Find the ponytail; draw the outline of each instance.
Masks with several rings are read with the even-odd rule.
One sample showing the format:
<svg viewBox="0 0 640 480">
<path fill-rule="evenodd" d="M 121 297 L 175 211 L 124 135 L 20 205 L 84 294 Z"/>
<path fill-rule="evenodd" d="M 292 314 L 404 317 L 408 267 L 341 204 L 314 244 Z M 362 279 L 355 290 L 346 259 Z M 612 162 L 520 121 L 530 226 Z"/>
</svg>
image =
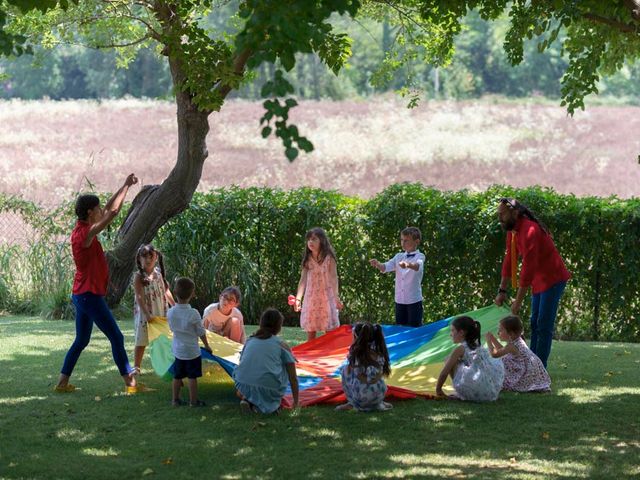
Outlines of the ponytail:
<svg viewBox="0 0 640 480">
<path fill-rule="evenodd" d="M 452 324 L 456 329 L 464 332 L 465 336 L 465 341 L 470 349 L 474 350 L 480 346 L 481 330 L 481 326 L 479 322 L 467 316 L 462 316 L 454 319 Z"/>
<path fill-rule="evenodd" d="M 278 334 L 281 330 L 284 318 L 280 311 L 274 308 L 267 308 L 262 314 L 260 320 L 259 329 L 251 336 L 263 340 L 268 339 Z"/>
</svg>

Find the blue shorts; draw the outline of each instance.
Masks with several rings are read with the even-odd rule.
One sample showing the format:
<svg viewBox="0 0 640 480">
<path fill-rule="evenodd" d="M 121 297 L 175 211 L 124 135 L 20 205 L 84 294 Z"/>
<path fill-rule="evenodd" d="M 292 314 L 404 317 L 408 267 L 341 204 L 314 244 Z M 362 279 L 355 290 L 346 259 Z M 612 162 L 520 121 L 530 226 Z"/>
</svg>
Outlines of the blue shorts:
<svg viewBox="0 0 640 480">
<path fill-rule="evenodd" d="M 190 379 L 194 379 L 202 377 L 202 361 L 201 356 L 196 357 L 196 358 L 188 360 L 184 360 L 176 358 L 175 359 L 173 366 L 174 379 L 182 379 L 186 377 Z"/>
</svg>

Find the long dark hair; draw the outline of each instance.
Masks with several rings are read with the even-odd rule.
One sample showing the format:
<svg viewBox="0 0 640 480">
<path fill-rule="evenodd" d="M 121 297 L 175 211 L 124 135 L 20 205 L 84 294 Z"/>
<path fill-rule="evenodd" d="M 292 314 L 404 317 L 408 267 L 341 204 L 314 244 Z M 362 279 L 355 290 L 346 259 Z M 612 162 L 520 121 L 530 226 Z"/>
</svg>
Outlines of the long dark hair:
<svg viewBox="0 0 640 480">
<path fill-rule="evenodd" d="M 358 323 L 353 326 L 354 339 L 349 350 L 348 359 L 349 366 L 353 368 L 356 364 L 359 366 L 378 366 L 377 355 L 382 356 L 384 360 L 383 373 L 386 377 L 391 374 L 389 356 L 382 328 L 380 325 L 367 322 Z"/>
<path fill-rule="evenodd" d="M 305 237 L 305 243 L 302 264 L 302 268 L 307 268 L 308 262 L 312 255 L 311 250 L 307 247 L 307 242 L 313 235 L 317 236 L 320 241 L 320 249 L 318 255 L 318 262 L 321 263 L 328 257 L 333 258 L 336 262 L 336 257 L 335 252 L 326 234 L 325 230 L 319 227 L 314 227 L 306 232 Z"/>
<path fill-rule="evenodd" d="M 145 270 L 140 259 L 142 256 L 146 256 L 151 254 L 155 252 L 157 255 L 157 263 L 159 268 L 162 275 L 163 281 L 166 288 L 168 285 L 166 278 L 163 257 L 162 253 L 158 250 L 151 244 L 144 244 L 139 247 L 136 256 L 136 264 L 138 268 L 138 274 L 140 275 L 143 285 L 145 286 L 149 285 L 150 281 L 149 276 Z"/>
<path fill-rule="evenodd" d="M 453 320 L 452 324 L 456 329 L 465 332 L 465 340 L 468 346 L 473 350 L 480 346 L 481 327 L 480 323 L 467 316 L 460 316 Z"/>
<path fill-rule="evenodd" d="M 260 320 L 259 329 L 251 336 L 260 339 L 268 339 L 278 334 L 281 330 L 284 318 L 282 314 L 276 308 L 267 308 L 262 314 Z"/>
<path fill-rule="evenodd" d="M 538 224 L 545 233 L 550 234 L 548 227 L 536 217 L 532 211 L 525 205 L 514 198 L 510 198 L 502 197 L 499 201 L 506 206 L 511 209 L 517 211 L 520 217 L 524 217 Z"/>
</svg>

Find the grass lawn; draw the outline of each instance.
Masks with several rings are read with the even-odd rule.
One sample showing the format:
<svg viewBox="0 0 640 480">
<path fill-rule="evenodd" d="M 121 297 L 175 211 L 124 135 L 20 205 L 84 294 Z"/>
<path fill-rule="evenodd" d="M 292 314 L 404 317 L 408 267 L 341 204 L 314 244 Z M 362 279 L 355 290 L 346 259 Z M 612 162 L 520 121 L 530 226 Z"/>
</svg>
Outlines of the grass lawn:
<svg viewBox="0 0 640 480">
<path fill-rule="evenodd" d="M 105 337 L 95 328 L 93 340 L 80 358 L 71 381 L 82 389 L 72 394 L 52 393 L 64 356 L 73 339 L 74 322 L 21 317 L 1 317 L 0 326 L 0 479 L 187 478 L 418 478 L 441 477 L 466 478 L 614 478 L 640 476 L 640 344 L 555 342 L 550 360 L 553 394 L 504 394 L 496 404 L 476 404 L 418 399 L 396 402 L 393 411 L 377 413 L 335 412 L 332 406 L 311 407 L 275 416 L 241 416 L 230 380 L 222 374 L 202 378 L 199 395 L 209 404 L 206 408 L 170 407 L 170 385 L 147 372 L 141 380 L 155 391 L 126 397 Z M 283 335 L 292 344 L 302 341 L 300 329 L 287 328 Z M 132 321 L 122 321 L 127 346 L 132 346 Z"/>
</svg>

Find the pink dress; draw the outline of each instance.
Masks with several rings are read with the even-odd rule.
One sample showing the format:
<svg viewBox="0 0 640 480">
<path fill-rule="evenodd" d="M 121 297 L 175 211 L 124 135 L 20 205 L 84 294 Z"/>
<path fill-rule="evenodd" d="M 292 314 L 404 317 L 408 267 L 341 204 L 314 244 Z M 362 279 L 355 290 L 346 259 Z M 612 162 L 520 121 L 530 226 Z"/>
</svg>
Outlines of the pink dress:
<svg viewBox="0 0 640 480">
<path fill-rule="evenodd" d="M 329 279 L 329 267 L 334 260 L 329 257 L 319 264 L 311 258 L 307 264 L 307 273 L 305 290 L 302 307 L 300 321 L 301 328 L 307 332 L 324 331 L 333 330 L 339 326 L 339 319 L 335 293 Z"/>
<path fill-rule="evenodd" d="M 515 346 L 518 352 L 517 354 L 508 354 L 502 357 L 505 373 L 503 386 L 503 390 L 522 392 L 549 391 L 551 382 L 550 378 L 540 359 L 527 346 L 522 337 L 511 342 Z"/>
</svg>

